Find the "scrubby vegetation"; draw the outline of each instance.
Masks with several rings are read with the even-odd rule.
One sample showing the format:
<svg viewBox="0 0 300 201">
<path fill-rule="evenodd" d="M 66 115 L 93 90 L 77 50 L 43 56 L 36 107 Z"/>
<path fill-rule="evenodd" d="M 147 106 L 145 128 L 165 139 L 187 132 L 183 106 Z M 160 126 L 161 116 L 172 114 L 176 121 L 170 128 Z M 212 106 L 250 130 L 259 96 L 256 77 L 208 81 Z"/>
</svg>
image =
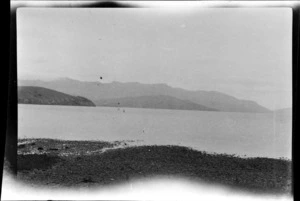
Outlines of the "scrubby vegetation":
<svg viewBox="0 0 300 201">
<path fill-rule="evenodd" d="M 35 184 L 67 186 L 98 186 L 119 183 L 134 179 L 148 178 L 154 176 L 160 175 L 169 176 L 178 176 L 190 179 L 203 181 L 211 183 L 222 184 L 226 186 L 257 193 L 266 193 L 287 194 L 291 193 L 291 161 L 283 159 L 257 158 L 240 158 L 235 156 L 222 154 L 210 154 L 179 146 L 127 146 L 126 142 L 113 142 L 115 143 L 92 141 L 65 141 L 45 139 L 28 139 L 19 141 L 18 158 L 18 177 L 22 180 Z"/>
</svg>

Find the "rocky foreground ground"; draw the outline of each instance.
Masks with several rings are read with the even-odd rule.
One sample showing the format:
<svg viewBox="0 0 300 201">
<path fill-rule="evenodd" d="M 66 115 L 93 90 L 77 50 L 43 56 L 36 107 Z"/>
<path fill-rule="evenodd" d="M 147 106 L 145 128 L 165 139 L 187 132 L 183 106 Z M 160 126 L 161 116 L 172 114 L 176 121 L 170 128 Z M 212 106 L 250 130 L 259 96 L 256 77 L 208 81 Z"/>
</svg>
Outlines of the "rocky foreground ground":
<svg viewBox="0 0 300 201">
<path fill-rule="evenodd" d="M 68 141 L 49 139 L 19 139 L 18 144 L 18 178 L 33 185 L 39 185 L 73 187 L 80 186 L 105 186 L 129 181 L 135 179 L 149 178 L 160 175 L 164 176 L 181 177 L 197 181 L 219 184 L 236 189 L 256 193 L 287 194 L 291 194 L 292 182 L 291 161 L 284 159 L 256 158 L 240 158 L 232 155 L 220 154 L 210 154 L 185 147 L 179 146 L 129 146 L 130 142 L 120 141 L 113 142 L 89 141 Z"/>
</svg>

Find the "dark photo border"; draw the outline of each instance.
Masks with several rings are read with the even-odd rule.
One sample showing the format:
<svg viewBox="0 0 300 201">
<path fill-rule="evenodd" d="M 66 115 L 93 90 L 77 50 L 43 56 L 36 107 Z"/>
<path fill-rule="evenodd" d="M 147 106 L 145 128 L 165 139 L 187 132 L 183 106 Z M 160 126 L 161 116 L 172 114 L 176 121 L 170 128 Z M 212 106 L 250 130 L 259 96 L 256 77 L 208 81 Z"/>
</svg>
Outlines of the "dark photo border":
<svg viewBox="0 0 300 201">
<path fill-rule="evenodd" d="M 51 1 L 35 1 L 11 1 L 10 10 L 10 20 L 9 24 L 10 28 L 9 49 L 9 66 L 7 70 L 2 72 L 6 72 L 5 80 L 7 87 L 4 92 L 6 110 L 3 111 L 6 117 L 5 126 L 5 133 L 2 142 L 1 151 L 4 152 L 4 160 L 2 160 L 2 168 L 4 162 L 7 163 L 9 169 L 13 176 L 17 174 L 17 154 L 18 126 L 17 88 L 17 9 L 20 8 L 38 7 L 45 8 L 53 8 L 57 7 L 62 8 L 137 8 L 144 7 L 133 1 L 128 2 L 124 1 L 120 1 L 116 2 L 112 1 Z M 300 2 L 295 2 L 295 4 L 291 6 L 284 1 L 270 1 L 264 3 L 260 1 L 254 1 L 249 5 L 242 1 L 220 1 L 220 4 L 216 6 L 214 5 L 209 6 L 204 5 L 203 7 L 235 8 L 246 7 L 262 8 L 279 7 L 287 7 L 291 8 L 293 12 L 292 23 L 292 65 L 293 73 L 292 77 L 293 95 L 293 99 L 292 132 L 293 130 L 292 141 L 293 185 L 292 190 L 293 196 L 295 192 L 295 180 L 296 172 L 295 172 L 297 164 L 296 156 L 297 138 L 296 134 L 300 133 L 298 123 L 298 117 L 297 113 L 299 109 L 297 103 L 299 100 L 299 79 L 298 81 L 299 69 L 300 41 Z"/>
</svg>

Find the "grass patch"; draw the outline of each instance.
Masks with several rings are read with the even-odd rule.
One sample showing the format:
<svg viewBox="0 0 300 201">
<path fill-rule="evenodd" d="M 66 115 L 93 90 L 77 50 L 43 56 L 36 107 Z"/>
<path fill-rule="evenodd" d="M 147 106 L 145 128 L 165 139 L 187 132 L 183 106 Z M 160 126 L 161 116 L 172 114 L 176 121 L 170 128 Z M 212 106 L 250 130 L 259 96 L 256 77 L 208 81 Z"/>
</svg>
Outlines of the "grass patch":
<svg viewBox="0 0 300 201">
<path fill-rule="evenodd" d="M 51 156 L 44 154 L 40 155 L 32 154 L 29 154 L 25 155 L 18 155 L 17 165 L 18 171 L 28 170 L 41 169 L 43 170 L 51 168 L 53 165 L 61 161 L 61 159 L 57 156 Z"/>
<path fill-rule="evenodd" d="M 104 152 L 91 152 L 91 150 L 97 151 L 100 148 L 112 147 L 122 142 L 115 143 L 79 141 L 49 141 L 55 143 L 48 147 L 58 147 L 57 151 L 49 151 L 45 154 L 38 154 L 26 155 L 30 150 L 30 146 L 20 149 L 18 157 L 19 173 L 19 178 L 34 183 L 49 184 L 65 186 L 96 185 L 98 186 L 119 183 L 134 179 L 146 178 L 159 175 L 184 177 L 189 179 L 205 181 L 211 183 L 221 184 L 226 186 L 257 193 L 271 193 L 282 194 L 291 193 L 291 161 L 281 159 L 259 158 L 240 158 L 232 155 L 220 154 L 210 154 L 179 146 L 146 146 L 128 147 L 108 150 Z M 32 145 L 32 149 L 41 146 L 40 140 L 36 140 L 34 145 Z M 62 144 L 68 144 L 69 148 L 67 150 L 63 148 Z M 65 152 L 69 153 L 68 155 L 60 154 Z"/>
</svg>

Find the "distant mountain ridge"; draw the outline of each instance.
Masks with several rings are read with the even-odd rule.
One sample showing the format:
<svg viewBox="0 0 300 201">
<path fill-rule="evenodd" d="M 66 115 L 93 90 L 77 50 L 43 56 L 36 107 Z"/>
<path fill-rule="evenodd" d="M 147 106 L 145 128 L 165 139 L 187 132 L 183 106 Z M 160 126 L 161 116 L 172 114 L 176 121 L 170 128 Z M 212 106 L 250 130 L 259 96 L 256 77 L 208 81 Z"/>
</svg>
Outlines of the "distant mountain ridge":
<svg viewBox="0 0 300 201">
<path fill-rule="evenodd" d="M 291 113 L 292 112 L 292 108 L 290 107 L 286 108 L 284 108 L 275 110 L 275 112 L 290 112 Z"/>
<path fill-rule="evenodd" d="M 157 96 L 161 95 L 168 96 L 182 100 L 186 100 L 206 107 L 220 111 L 233 112 L 270 112 L 270 110 L 260 105 L 253 101 L 247 100 L 241 100 L 226 94 L 214 91 L 192 91 L 171 87 L 166 84 L 145 84 L 134 82 L 127 83 L 115 82 L 110 83 L 90 82 L 80 81 L 68 78 L 64 78 L 51 81 L 29 80 L 19 80 L 19 86 L 24 86 L 24 85 L 44 87 L 77 96 L 82 96 L 87 98 L 96 103 L 104 99 L 112 99 L 130 97 L 153 96 Z"/>
<path fill-rule="evenodd" d="M 95 104 L 91 101 L 83 97 L 77 96 L 73 96 L 53 90 L 41 87 L 25 86 L 18 86 L 18 103 L 27 104 L 31 104 L 52 105 L 64 105 L 85 106 L 95 106 Z"/>
<path fill-rule="evenodd" d="M 143 108 L 162 109 L 167 109 L 188 110 L 212 111 L 218 111 L 215 109 L 206 107 L 202 105 L 197 104 L 187 100 L 183 100 L 179 99 L 169 96 L 162 95 L 158 95 L 156 96 L 150 96 L 128 97 L 98 100 L 95 102 L 97 106 L 121 107 Z"/>
</svg>

